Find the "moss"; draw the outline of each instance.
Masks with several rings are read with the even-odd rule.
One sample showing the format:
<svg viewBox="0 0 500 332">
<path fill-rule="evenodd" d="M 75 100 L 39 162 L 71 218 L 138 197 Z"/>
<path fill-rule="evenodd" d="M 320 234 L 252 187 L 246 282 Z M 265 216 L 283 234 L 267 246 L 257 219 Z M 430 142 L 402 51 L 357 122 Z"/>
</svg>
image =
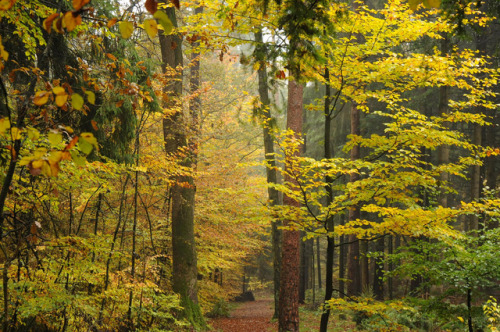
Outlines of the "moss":
<svg viewBox="0 0 500 332">
<path fill-rule="evenodd" d="M 193 302 L 190 298 L 186 296 L 181 299 L 181 304 L 184 309 L 181 314 L 182 318 L 186 319 L 196 331 L 204 331 L 208 329 L 207 325 L 200 308 L 199 304 Z"/>
</svg>

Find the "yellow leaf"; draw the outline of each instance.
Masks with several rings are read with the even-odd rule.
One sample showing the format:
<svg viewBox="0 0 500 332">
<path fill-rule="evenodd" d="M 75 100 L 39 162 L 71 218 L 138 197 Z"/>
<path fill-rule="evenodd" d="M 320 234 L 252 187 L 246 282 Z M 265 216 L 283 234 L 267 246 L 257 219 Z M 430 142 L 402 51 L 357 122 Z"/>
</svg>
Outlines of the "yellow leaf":
<svg viewBox="0 0 500 332">
<path fill-rule="evenodd" d="M 58 150 L 52 150 L 49 156 L 49 161 L 58 162 L 61 160 L 63 156 L 63 152 Z"/>
<path fill-rule="evenodd" d="M 441 0 L 427 0 L 427 7 L 434 8 L 439 8 L 441 5 Z"/>
<path fill-rule="evenodd" d="M 91 133 L 85 132 L 87 133 L 81 133 L 80 138 L 83 139 L 89 143 L 95 146 L 97 146 L 97 141 L 93 134 Z"/>
<path fill-rule="evenodd" d="M 11 8 L 14 4 L 17 1 L 15 0 L 0 0 L 0 10 L 7 10 Z"/>
<path fill-rule="evenodd" d="M 60 107 L 64 106 L 67 101 L 68 97 L 68 95 L 64 89 L 64 88 L 57 86 L 59 87 L 54 87 L 52 91 L 56 95 L 55 102 L 58 107 Z"/>
<path fill-rule="evenodd" d="M 157 19 L 164 30 L 164 34 L 168 35 L 169 34 L 171 33 L 173 29 L 173 25 L 171 21 L 166 13 L 160 10 L 158 10 L 154 13 L 153 17 Z"/>
<path fill-rule="evenodd" d="M 60 163 L 55 161 L 49 160 L 48 163 L 50 167 L 50 174 L 47 175 L 57 177 L 58 174 L 60 169 L 59 164 Z M 42 172 L 44 170 L 43 166 L 42 168 Z"/>
<path fill-rule="evenodd" d="M 52 14 L 43 21 L 43 26 L 45 30 L 49 33 L 51 32 L 53 24 L 55 19 L 59 17 L 60 15 L 59 13 L 56 13 Z"/>
<path fill-rule="evenodd" d="M 75 17 L 75 15 L 73 12 L 69 11 L 64 14 L 63 22 L 68 32 L 70 32 L 74 30 L 80 23 L 81 25 L 82 19 L 81 17 L 78 13 Z"/>
<path fill-rule="evenodd" d="M 47 152 L 47 150 L 48 149 L 40 147 L 42 148 L 37 148 L 34 152 L 34 158 L 42 158 Z"/>
<path fill-rule="evenodd" d="M 87 99 L 90 104 L 95 105 L 95 98 L 96 100 L 95 94 L 91 91 L 85 91 L 86 96 L 87 94 Z"/>
<path fill-rule="evenodd" d="M 1 118 L 0 121 L 0 135 L 1 135 L 7 130 L 10 128 L 10 122 L 8 118 Z"/>
<path fill-rule="evenodd" d="M 4 67 L 5 66 L 1 63 L 8 60 L 9 53 L 5 50 L 1 42 L 1 36 L 0 39 L 0 73 Z"/>
<path fill-rule="evenodd" d="M 41 168 L 42 174 L 46 175 L 47 176 L 51 176 L 52 174 L 52 170 L 50 166 L 47 161 L 44 161 Z"/>
<path fill-rule="evenodd" d="M 19 140 L 23 137 L 21 137 L 22 130 L 16 127 L 12 127 L 11 130 L 11 135 L 13 140 Z"/>
<path fill-rule="evenodd" d="M 150 38 L 155 38 L 158 32 L 158 29 L 156 21 L 153 19 L 148 19 L 143 22 L 144 28 Z"/>
<path fill-rule="evenodd" d="M 77 110 L 81 110 L 83 107 L 84 101 L 83 97 L 76 93 L 74 93 L 71 98 L 71 103 L 73 108 Z"/>
<path fill-rule="evenodd" d="M 32 127 L 28 127 L 30 128 L 27 128 L 27 134 L 30 140 L 33 141 L 37 141 L 39 138 L 40 134 L 38 130 Z"/>
<path fill-rule="evenodd" d="M 32 167 L 33 168 L 38 169 L 36 168 L 41 168 L 44 162 L 43 160 L 35 160 L 31 163 Z"/>
<path fill-rule="evenodd" d="M 62 141 L 62 133 L 61 133 L 57 131 L 53 131 L 51 130 L 48 134 L 48 139 L 52 146 L 58 146 Z"/>
<path fill-rule="evenodd" d="M 459 320 L 463 323 L 464 323 L 464 319 L 462 317 L 458 317 L 458 321 Z"/>
<path fill-rule="evenodd" d="M 119 23 L 119 28 L 122 38 L 127 39 L 131 37 L 134 29 L 133 24 L 133 23 L 128 21 L 124 21 Z"/>
<path fill-rule="evenodd" d="M 34 104 L 38 106 L 41 106 L 47 103 L 48 101 L 48 99 L 51 93 L 50 91 L 37 91 L 33 100 Z"/>
<path fill-rule="evenodd" d="M 422 0 L 408 0 L 409 5 L 411 10 L 416 10 L 419 4 L 422 3 Z"/>
</svg>

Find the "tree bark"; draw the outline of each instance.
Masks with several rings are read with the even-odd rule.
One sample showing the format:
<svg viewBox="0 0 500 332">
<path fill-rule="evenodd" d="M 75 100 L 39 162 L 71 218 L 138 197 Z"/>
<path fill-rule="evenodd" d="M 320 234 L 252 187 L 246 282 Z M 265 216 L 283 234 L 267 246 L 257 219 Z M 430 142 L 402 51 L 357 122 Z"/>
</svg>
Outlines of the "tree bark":
<svg viewBox="0 0 500 332">
<path fill-rule="evenodd" d="M 262 109 L 261 113 L 263 125 L 264 151 L 267 166 L 266 168 L 267 184 L 278 184 L 277 176 L 276 163 L 274 157 L 274 140 L 271 132 L 272 118 L 270 110 L 271 102 L 268 87 L 268 77 L 265 62 L 262 54 L 257 54 L 259 62 L 258 77 L 258 88 Z M 274 311 L 273 318 L 278 318 L 280 279 L 281 251 L 281 232 L 278 228 L 282 224 L 276 217 L 272 224 L 271 232 L 272 242 L 272 251 L 274 272 L 273 276 L 274 290 Z M 269 204 L 271 208 L 277 205 L 281 205 L 279 193 L 274 187 L 268 185 L 268 194 Z M 263 43 L 262 31 L 258 30 L 255 34 L 255 39 L 258 44 Z"/>
<path fill-rule="evenodd" d="M 325 118 L 324 137 L 324 155 L 325 159 L 330 159 L 333 155 L 333 150 L 331 142 L 331 123 L 332 121 L 330 109 L 331 105 L 331 89 L 329 82 L 330 77 L 328 68 L 326 68 L 324 77 L 326 82 L 325 89 L 325 95 L 324 114 Z M 333 235 L 327 234 L 327 245 L 325 274 L 325 294 L 324 301 L 325 303 L 332 298 L 333 288 L 333 276 L 334 254 L 335 241 Z M 327 193 L 326 202 L 327 206 L 331 204 L 333 200 L 333 188 L 332 190 L 333 180 L 331 177 L 327 177 L 325 189 Z M 330 309 L 323 309 L 320 325 L 320 331 L 325 332 L 327 331 L 330 312 Z M 325 227 L 328 232 L 334 232 L 334 220 L 332 215 L 329 215 L 326 221 Z"/>
<path fill-rule="evenodd" d="M 375 260 L 375 267 L 373 277 L 373 289 L 374 295 L 377 300 L 383 301 L 384 297 L 384 288 L 383 281 L 384 271 L 383 273 L 384 268 L 383 264 L 384 260 L 384 256 L 377 256 Z M 385 248 L 385 241 L 384 237 L 382 237 L 376 241 L 376 251 L 379 255 L 383 255 Z"/>
<path fill-rule="evenodd" d="M 279 332 L 291 331 L 292 332 L 299 331 L 299 315 L 298 311 L 299 301 L 299 268 L 300 238 L 299 231 L 295 230 L 283 230 L 282 261 L 280 278 L 279 319 Z M 290 79 L 288 89 L 288 103 L 287 128 L 293 130 L 296 136 L 300 135 L 302 128 L 302 109 L 303 87 L 296 81 Z M 289 206 L 299 206 L 300 203 L 288 196 L 284 194 L 283 204 Z M 287 175 L 285 175 L 285 182 L 296 183 L 296 180 Z M 284 226 L 288 226 L 292 220 L 283 220 Z"/>
<path fill-rule="evenodd" d="M 197 261 L 194 231 L 194 218 L 195 186 L 193 177 L 187 173 L 176 178 L 176 182 L 171 189 L 172 213 L 172 240 L 173 290 L 180 295 L 183 310 L 181 314 L 196 328 L 205 325 L 198 302 L 197 285 Z M 183 117 L 180 99 L 182 95 L 182 66 L 183 62 L 182 49 L 182 38 L 180 34 L 165 35 L 160 33 L 160 43 L 163 65 L 163 72 L 176 71 L 176 74 L 172 75 L 172 82 L 164 88 L 170 96 L 169 106 L 178 109 L 175 113 L 164 118 L 163 125 L 165 148 L 167 154 L 177 153 L 178 149 L 188 147 L 187 131 L 186 121 Z M 181 165 L 188 168 L 194 168 L 197 151 L 191 150 L 182 156 Z M 167 13 L 174 26 L 178 27 L 174 8 L 167 8 Z M 197 81 L 199 87 L 199 77 L 191 80 Z M 196 104 L 192 111 L 200 107 Z M 195 70 L 192 74 L 200 72 Z M 188 148 L 193 149 L 193 145 Z"/>
<path fill-rule="evenodd" d="M 347 288 L 347 292 L 349 296 L 359 296 L 362 291 L 360 259 L 360 247 L 358 239 L 356 235 L 352 234 L 348 236 L 348 240 L 351 244 L 349 245 L 347 265 L 347 278 L 350 280 Z M 351 109 L 351 135 L 360 135 L 360 112 L 356 104 L 353 102 Z M 353 221 L 360 218 L 360 211 L 359 206 L 355 205 L 349 208 L 349 221 Z M 360 149 L 359 145 L 354 145 L 350 153 L 350 157 L 353 161 L 360 158 Z M 353 172 L 350 176 L 350 182 L 354 182 L 359 180 L 359 174 Z"/>
</svg>

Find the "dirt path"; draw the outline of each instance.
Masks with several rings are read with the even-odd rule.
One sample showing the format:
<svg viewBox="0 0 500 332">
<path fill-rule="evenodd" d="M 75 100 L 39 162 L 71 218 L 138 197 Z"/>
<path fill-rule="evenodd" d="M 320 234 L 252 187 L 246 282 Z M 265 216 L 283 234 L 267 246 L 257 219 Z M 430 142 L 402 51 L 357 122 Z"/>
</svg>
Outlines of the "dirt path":
<svg viewBox="0 0 500 332">
<path fill-rule="evenodd" d="M 272 308 L 273 300 L 268 298 L 257 298 L 256 301 L 242 303 L 238 308 L 231 312 L 231 318 L 219 318 L 211 320 L 210 324 L 216 332 L 266 332 L 277 331 L 277 322 L 271 322 L 273 312 Z"/>
</svg>

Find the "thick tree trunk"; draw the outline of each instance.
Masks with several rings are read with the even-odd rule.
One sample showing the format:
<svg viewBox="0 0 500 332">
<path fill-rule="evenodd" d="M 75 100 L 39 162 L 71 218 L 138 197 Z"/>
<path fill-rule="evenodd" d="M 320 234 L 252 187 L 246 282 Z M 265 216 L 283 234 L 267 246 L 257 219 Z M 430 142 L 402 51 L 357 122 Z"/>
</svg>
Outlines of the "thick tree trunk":
<svg viewBox="0 0 500 332">
<path fill-rule="evenodd" d="M 172 244 L 173 290 L 180 295 L 183 309 L 182 315 L 196 328 L 205 325 L 198 303 L 197 286 L 197 262 L 194 232 L 194 218 L 195 184 L 192 176 L 188 175 L 176 177 L 176 181 L 171 190 L 172 212 Z M 177 70 L 177 74 L 173 78 L 173 82 L 165 87 L 165 91 L 170 94 L 171 107 L 179 106 L 182 93 L 182 76 L 181 67 L 183 63 L 182 52 L 182 39 L 179 34 L 167 35 L 160 34 L 160 42 L 164 74 L 168 71 Z M 184 148 L 188 146 L 186 122 L 183 118 L 181 107 L 176 107 L 179 111 L 164 119 L 163 126 L 166 152 L 170 154 L 177 152 L 179 148 Z M 194 167 L 196 155 L 191 149 L 181 162 L 184 167 Z M 177 26 L 175 8 L 168 8 L 167 13 L 174 26 Z M 199 87 L 199 75 L 198 78 L 194 77 L 191 81 L 197 81 Z M 192 74 L 198 73 L 196 69 Z"/>
<path fill-rule="evenodd" d="M 267 184 L 277 184 L 277 178 L 276 163 L 274 157 L 274 141 L 271 129 L 272 117 L 270 111 L 271 103 L 268 88 L 268 77 L 265 63 L 261 57 L 258 72 L 258 89 L 262 108 L 263 134 L 264 140 L 264 148 L 266 163 L 268 167 L 266 168 Z M 272 250 L 274 273 L 273 277 L 274 287 L 274 318 L 278 318 L 280 279 L 281 251 L 281 232 L 278 228 L 281 223 L 277 218 L 273 221 L 271 230 L 272 244 Z M 281 204 L 279 193 L 274 187 L 269 186 L 268 191 L 269 205 L 272 207 Z M 263 43 L 262 31 L 260 30 L 254 34 L 257 43 Z"/>
<path fill-rule="evenodd" d="M 360 247 L 358 239 L 356 235 L 349 235 L 348 239 L 350 243 L 349 247 L 347 265 L 347 276 L 349 280 L 349 283 L 347 287 L 347 292 L 349 296 L 359 296 L 362 291 L 360 259 Z M 360 135 L 360 112 L 356 104 L 354 102 L 351 107 L 351 135 Z M 349 221 L 353 221 L 360 218 L 360 211 L 359 206 L 353 206 L 349 208 Z M 356 160 L 360 158 L 360 149 L 359 145 L 355 145 L 352 149 L 350 153 L 351 160 Z M 359 174 L 353 172 L 350 176 L 350 182 L 354 182 L 359 180 Z"/>
<path fill-rule="evenodd" d="M 299 331 L 299 315 L 298 311 L 299 301 L 299 267 L 300 237 L 299 231 L 295 230 L 283 230 L 282 261 L 280 280 L 279 317 L 279 331 L 282 332 L 288 331 L 292 332 Z M 290 79 L 288 89 L 288 103 L 287 128 L 293 130 L 296 135 L 300 135 L 302 128 L 302 109 L 303 87 L 296 81 Z M 289 206 L 299 206 L 300 203 L 285 194 L 283 200 L 283 204 Z M 294 183 L 296 180 L 287 175 L 284 182 Z M 292 220 L 286 220 L 283 222 L 286 227 Z"/>
</svg>

